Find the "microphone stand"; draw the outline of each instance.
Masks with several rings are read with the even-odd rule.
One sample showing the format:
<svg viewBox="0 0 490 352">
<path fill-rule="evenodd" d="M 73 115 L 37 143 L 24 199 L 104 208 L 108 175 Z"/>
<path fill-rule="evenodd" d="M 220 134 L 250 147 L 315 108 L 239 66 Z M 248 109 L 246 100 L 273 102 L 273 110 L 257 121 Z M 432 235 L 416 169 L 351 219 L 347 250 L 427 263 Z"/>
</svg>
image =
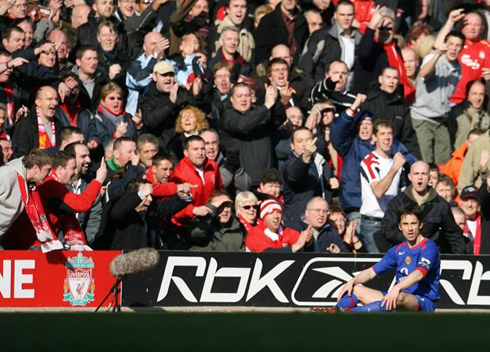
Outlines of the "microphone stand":
<svg viewBox="0 0 490 352">
<path fill-rule="evenodd" d="M 121 312 L 121 304 L 119 300 L 119 295 L 121 290 L 119 285 L 123 282 L 124 276 L 118 276 L 114 284 L 108 293 L 103 300 L 96 309 L 95 314 L 100 309 L 105 302 L 111 295 L 112 293 L 113 297 L 112 300 L 109 306 L 109 310 L 112 305 L 113 307 L 112 312 L 117 313 Z"/>
</svg>

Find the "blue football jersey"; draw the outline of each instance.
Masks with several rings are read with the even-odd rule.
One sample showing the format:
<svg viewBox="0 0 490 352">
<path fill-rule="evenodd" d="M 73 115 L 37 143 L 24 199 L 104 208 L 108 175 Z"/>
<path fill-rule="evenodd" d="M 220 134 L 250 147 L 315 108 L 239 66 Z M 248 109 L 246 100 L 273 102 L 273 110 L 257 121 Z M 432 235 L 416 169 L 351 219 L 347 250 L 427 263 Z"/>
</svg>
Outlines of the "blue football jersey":
<svg viewBox="0 0 490 352">
<path fill-rule="evenodd" d="M 410 274 L 418 269 L 424 276 L 422 280 L 413 286 L 402 291 L 404 292 L 426 297 L 433 301 L 439 300 L 440 258 L 439 250 L 434 242 L 424 238 L 422 242 L 410 249 L 407 241 L 391 248 L 380 261 L 373 266 L 373 269 L 377 275 L 390 270 L 396 267 L 396 284 L 400 283 Z"/>
</svg>

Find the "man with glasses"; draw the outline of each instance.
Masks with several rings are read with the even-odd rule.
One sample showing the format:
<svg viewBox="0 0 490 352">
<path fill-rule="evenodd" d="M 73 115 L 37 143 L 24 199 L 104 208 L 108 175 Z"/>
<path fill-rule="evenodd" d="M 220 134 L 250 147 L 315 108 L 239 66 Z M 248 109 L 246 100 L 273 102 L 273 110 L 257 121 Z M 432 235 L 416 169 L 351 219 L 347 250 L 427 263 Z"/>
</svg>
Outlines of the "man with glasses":
<svg viewBox="0 0 490 352">
<path fill-rule="evenodd" d="M 343 242 L 341 237 L 336 229 L 328 223 L 330 211 L 329 209 L 329 205 L 322 197 L 314 197 L 307 203 L 301 230 L 305 229 L 309 226 L 311 226 L 313 231 L 314 245 L 314 252 L 327 252 L 331 253 L 350 252 L 350 250 L 346 243 Z"/>
</svg>

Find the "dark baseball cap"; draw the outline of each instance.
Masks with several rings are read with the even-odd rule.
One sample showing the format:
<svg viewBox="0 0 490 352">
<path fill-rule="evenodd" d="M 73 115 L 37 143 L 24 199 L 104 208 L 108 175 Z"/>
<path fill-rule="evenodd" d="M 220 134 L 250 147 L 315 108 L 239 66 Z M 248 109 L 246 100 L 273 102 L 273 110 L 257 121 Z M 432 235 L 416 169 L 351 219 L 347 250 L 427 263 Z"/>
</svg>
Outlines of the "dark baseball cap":
<svg viewBox="0 0 490 352">
<path fill-rule="evenodd" d="M 474 186 L 466 186 L 462 191 L 460 197 L 462 199 L 471 199 L 469 198 L 477 199 L 478 190 L 479 189 Z"/>
</svg>

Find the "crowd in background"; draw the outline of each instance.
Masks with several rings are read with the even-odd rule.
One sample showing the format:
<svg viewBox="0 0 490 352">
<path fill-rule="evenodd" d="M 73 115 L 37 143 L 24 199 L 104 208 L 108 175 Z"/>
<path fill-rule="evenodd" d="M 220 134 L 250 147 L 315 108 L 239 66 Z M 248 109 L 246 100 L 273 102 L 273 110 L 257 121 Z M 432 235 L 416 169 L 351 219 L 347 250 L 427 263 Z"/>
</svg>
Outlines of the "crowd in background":
<svg viewBox="0 0 490 352">
<path fill-rule="evenodd" d="M 157 248 L 166 250 L 280 252 L 378 253 L 404 241 L 398 225 L 402 208 L 413 203 L 422 207 L 422 234 L 436 243 L 442 253 L 490 254 L 490 108 L 488 104 L 490 73 L 490 0 L 266 0 L 0 0 L 0 162 L 0 249 L 76 250 Z"/>
</svg>

